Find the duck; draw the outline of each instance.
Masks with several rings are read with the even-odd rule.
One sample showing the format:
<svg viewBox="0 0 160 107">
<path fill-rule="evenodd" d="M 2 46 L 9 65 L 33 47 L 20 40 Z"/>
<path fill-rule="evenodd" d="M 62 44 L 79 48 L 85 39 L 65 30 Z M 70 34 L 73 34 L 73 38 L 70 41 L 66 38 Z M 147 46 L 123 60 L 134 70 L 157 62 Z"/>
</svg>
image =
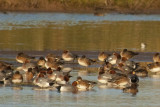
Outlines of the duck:
<svg viewBox="0 0 160 107">
<path fill-rule="evenodd" d="M 77 87 L 78 91 L 84 91 L 91 90 L 94 86 L 94 85 L 98 83 L 87 80 L 83 80 L 82 77 L 78 76 L 76 81 L 75 81 L 71 84 L 76 87 Z"/>
<path fill-rule="evenodd" d="M 36 68 L 37 66 L 37 64 L 33 62 L 27 62 L 29 63 L 24 63 L 20 66 L 19 66 L 15 69 L 18 71 L 27 72 L 29 68 Z"/>
<path fill-rule="evenodd" d="M 30 56 L 22 52 L 18 53 L 18 55 L 16 57 L 16 61 L 20 63 L 25 63 L 29 62 L 34 59 L 35 59 L 35 57 Z"/>
<path fill-rule="evenodd" d="M 32 72 L 32 68 L 29 68 L 27 72 L 26 73 L 26 78 L 27 82 L 32 82 L 33 81 L 34 73 Z"/>
<path fill-rule="evenodd" d="M 68 50 L 64 50 L 62 54 L 62 59 L 65 61 L 73 61 L 79 56 L 77 55 L 72 53 Z"/>
<path fill-rule="evenodd" d="M 131 93 L 132 95 L 136 95 L 138 92 L 138 85 L 136 84 L 131 84 L 133 85 L 123 88 L 123 92 L 126 93 Z"/>
<path fill-rule="evenodd" d="M 105 73 L 107 71 L 105 71 L 103 66 L 102 66 L 98 68 L 98 74 L 101 75 Z"/>
<path fill-rule="evenodd" d="M 11 83 L 11 79 L 13 75 L 13 70 L 9 65 L 7 68 L 2 71 L 0 71 L 0 83 L 6 85 L 10 85 Z"/>
<path fill-rule="evenodd" d="M 111 85 L 111 81 L 112 81 L 120 77 L 125 76 L 127 76 L 121 72 L 118 70 L 118 72 L 115 68 L 115 70 L 113 69 L 111 70 L 107 70 L 109 71 L 102 72 L 103 70 L 101 71 L 102 73 L 99 72 L 98 81 L 98 82 L 103 84 L 107 84 Z"/>
<path fill-rule="evenodd" d="M 82 56 L 78 58 L 78 61 L 79 65 L 87 67 L 93 63 L 97 62 L 93 60 L 88 58 L 84 55 L 82 55 Z"/>
<path fill-rule="evenodd" d="M 131 84 L 138 84 L 139 80 L 138 76 L 136 74 L 134 70 L 131 75 L 130 73 L 128 76 L 130 79 Z"/>
<path fill-rule="evenodd" d="M 121 72 L 122 73 L 128 75 L 126 74 L 131 74 L 132 72 L 133 70 L 134 72 L 134 69 L 128 66 L 123 64 L 124 63 L 119 63 L 117 66 L 117 67 Z"/>
<path fill-rule="evenodd" d="M 99 61 L 105 61 L 109 55 L 104 52 L 100 52 L 102 53 L 99 53 L 98 58 Z"/>
<path fill-rule="evenodd" d="M 11 77 L 7 77 L 3 79 L 3 84 L 6 86 L 10 86 L 12 84 Z"/>
<path fill-rule="evenodd" d="M 151 72 L 156 73 L 160 72 L 160 62 L 152 62 L 154 63 L 147 64 L 147 67 Z"/>
<path fill-rule="evenodd" d="M 14 65 L 12 64 L 4 61 L 0 61 L 0 66 L 5 66 L 10 67 L 8 66 L 12 67 Z"/>
<path fill-rule="evenodd" d="M 12 79 L 13 80 L 11 80 L 13 84 L 19 84 L 23 82 L 23 78 L 22 73 L 21 75 L 19 71 L 17 71 L 13 74 Z"/>
<path fill-rule="evenodd" d="M 54 59 L 48 58 L 48 61 L 46 61 L 45 66 L 47 69 L 50 68 L 53 70 L 55 70 L 59 68 L 60 67 L 61 69 L 62 65 L 54 61 L 52 60 Z"/>
<path fill-rule="evenodd" d="M 5 71 L 1 71 L 0 74 L 0 84 L 7 85 L 11 85 L 11 76 L 7 76 Z"/>
<path fill-rule="evenodd" d="M 8 77 L 12 77 L 13 73 L 13 67 L 12 69 L 9 65 L 5 70 L 2 71 L 5 73 L 5 77 L 8 78 Z"/>
<path fill-rule="evenodd" d="M 50 68 L 48 68 L 47 71 L 46 76 L 47 74 L 48 79 L 52 81 L 56 81 L 57 76 L 61 74 L 61 72 L 59 71 L 55 71 Z"/>
<path fill-rule="evenodd" d="M 4 80 L 6 76 L 4 71 L 1 71 L 0 74 L 0 81 L 2 81 Z M 3 83 L 4 82 L 2 82 L 2 83 Z"/>
<path fill-rule="evenodd" d="M 61 58 L 59 57 L 61 56 L 57 56 L 51 53 L 50 53 L 46 55 L 45 58 L 46 61 L 51 60 L 54 62 L 56 62 L 58 64 L 64 64 L 64 60 Z"/>
<path fill-rule="evenodd" d="M 126 57 L 122 57 L 120 62 L 118 63 L 121 63 L 125 66 L 127 66 L 135 70 L 139 67 L 139 63 L 137 63 L 133 61 L 127 60 L 127 58 Z"/>
<path fill-rule="evenodd" d="M 144 51 L 146 48 L 146 43 L 143 43 L 143 42 L 139 45 L 141 46 L 141 50 Z"/>
<path fill-rule="evenodd" d="M 123 49 L 120 53 L 121 57 L 125 57 L 125 58 L 129 59 L 135 56 L 136 55 L 140 54 L 132 51 L 128 51 L 127 49 Z"/>
<path fill-rule="evenodd" d="M 114 67 L 111 63 L 107 62 L 104 62 L 106 63 L 102 66 L 105 71 L 107 71 L 113 69 Z"/>
<path fill-rule="evenodd" d="M 52 80 L 51 82 L 44 73 L 40 72 L 34 79 L 33 83 L 41 88 L 46 88 L 51 87 L 55 84 Z"/>
<path fill-rule="evenodd" d="M 44 57 L 40 57 L 37 62 L 37 65 L 41 67 L 45 67 L 45 65 L 46 61 Z"/>
<path fill-rule="evenodd" d="M 112 53 L 112 55 L 108 57 L 105 61 L 106 62 L 108 62 L 112 64 L 113 65 L 117 65 L 115 64 L 119 63 L 120 59 L 121 61 L 121 56 L 117 53 L 116 52 Z"/>
<path fill-rule="evenodd" d="M 0 62 L 0 71 L 3 71 L 9 68 L 9 67 L 12 68 L 13 68 L 13 64 L 7 62 L 1 61 Z"/>
<path fill-rule="evenodd" d="M 106 72 L 107 71 L 111 71 L 112 70 L 116 72 L 117 73 L 121 73 L 122 71 L 117 68 L 117 66 L 110 64 L 112 63 L 106 62 L 105 63 L 105 64 L 100 67 L 99 70 L 102 69 Z"/>
<path fill-rule="evenodd" d="M 134 71 L 137 76 L 140 77 L 147 77 L 148 76 L 148 72 L 146 67 L 144 66 L 142 66 L 140 67 Z"/>
<path fill-rule="evenodd" d="M 63 85 L 69 83 L 70 77 L 73 77 L 69 75 L 64 75 L 62 72 L 60 75 L 59 73 L 56 77 L 56 80 L 55 80 L 57 84 L 58 84 L 62 85 L 63 83 Z"/>
<path fill-rule="evenodd" d="M 101 71 L 100 69 L 98 77 L 98 82 L 102 84 L 107 84 L 112 78 L 113 74 L 117 73 L 116 72 L 111 70 L 107 72 L 105 72 L 101 67 Z"/>
<path fill-rule="evenodd" d="M 49 58 L 53 59 L 55 61 L 62 60 L 60 58 L 52 53 L 48 53 L 45 57 L 46 62 L 48 59 Z"/>
<path fill-rule="evenodd" d="M 71 84 L 64 84 L 66 85 L 61 85 L 56 87 L 58 90 L 58 92 L 68 92 L 77 93 L 78 91 L 78 89 L 74 86 Z"/>
<path fill-rule="evenodd" d="M 129 79 L 127 75 L 119 75 L 117 76 L 116 76 L 109 81 L 109 84 L 112 84 L 113 86 L 122 87 L 126 87 L 131 85 L 130 77 Z"/>
<path fill-rule="evenodd" d="M 58 70 L 53 70 L 50 68 L 48 68 L 46 74 L 49 80 L 54 81 L 58 84 L 62 85 L 63 83 L 63 85 L 68 83 L 70 79 L 70 77 L 73 77 L 71 76 L 70 75 L 70 74 L 65 72 L 65 73 L 61 71 L 61 68 L 57 69 Z"/>
<path fill-rule="evenodd" d="M 2 71 L 0 71 L 0 81 L 3 81 L 4 78 L 8 78 L 12 77 L 13 73 L 13 69 L 9 66 Z"/>
<path fill-rule="evenodd" d="M 159 53 L 155 53 L 153 56 L 153 62 L 160 62 L 160 57 Z"/>
</svg>

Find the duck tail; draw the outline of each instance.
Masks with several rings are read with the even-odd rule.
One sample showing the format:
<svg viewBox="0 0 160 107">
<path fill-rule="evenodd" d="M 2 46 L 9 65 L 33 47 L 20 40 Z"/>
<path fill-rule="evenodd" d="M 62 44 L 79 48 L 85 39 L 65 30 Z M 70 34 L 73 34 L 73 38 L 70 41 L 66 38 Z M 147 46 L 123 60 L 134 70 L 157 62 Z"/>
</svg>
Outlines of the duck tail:
<svg viewBox="0 0 160 107">
<path fill-rule="evenodd" d="M 0 81 L 0 84 L 4 84 L 4 81 Z"/>
<path fill-rule="evenodd" d="M 93 84 L 97 84 L 97 82 L 93 82 Z"/>
<path fill-rule="evenodd" d="M 49 83 L 50 86 L 53 86 L 55 84 L 53 83 Z"/>
<path fill-rule="evenodd" d="M 93 63 L 96 63 L 98 61 L 95 59 L 91 59 L 89 60 Z"/>
<path fill-rule="evenodd" d="M 76 55 L 75 54 L 75 58 L 78 58 L 80 56 Z"/>
<path fill-rule="evenodd" d="M 57 87 L 58 92 L 60 92 L 61 86 L 57 86 L 56 89 Z"/>
<path fill-rule="evenodd" d="M 139 53 L 137 52 L 135 52 L 135 55 L 139 55 Z"/>
<path fill-rule="evenodd" d="M 31 59 L 35 59 L 35 57 L 31 56 L 28 57 Z"/>
</svg>

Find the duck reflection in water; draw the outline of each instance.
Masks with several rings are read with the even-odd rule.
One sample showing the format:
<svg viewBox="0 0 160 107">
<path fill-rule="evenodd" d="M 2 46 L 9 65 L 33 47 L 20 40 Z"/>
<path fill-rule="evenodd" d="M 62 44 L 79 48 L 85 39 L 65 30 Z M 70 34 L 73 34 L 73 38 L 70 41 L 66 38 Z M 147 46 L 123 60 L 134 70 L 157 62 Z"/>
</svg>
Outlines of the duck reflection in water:
<svg viewBox="0 0 160 107">
<path fill-rule="evenodd" d="M 89 70 L 82 70 L 84 69 L 78 71 L 78 76 L 87 76 L 89 72 L 87 71 Z"/>
<path fill-rule="evenodd" d="M 23 90 L 23 87 L 21 86 L 14 86 L 10 88 L 13 90 Z"/>
<path fill-rule="evenodd" d="M 123 92 L 126 93 L 131 93 L 133 96 L 137 94 L 138 92 L 138 84 L 132 84 L 131 86 L 124 88 L 123 87 Z"/>
</svg>

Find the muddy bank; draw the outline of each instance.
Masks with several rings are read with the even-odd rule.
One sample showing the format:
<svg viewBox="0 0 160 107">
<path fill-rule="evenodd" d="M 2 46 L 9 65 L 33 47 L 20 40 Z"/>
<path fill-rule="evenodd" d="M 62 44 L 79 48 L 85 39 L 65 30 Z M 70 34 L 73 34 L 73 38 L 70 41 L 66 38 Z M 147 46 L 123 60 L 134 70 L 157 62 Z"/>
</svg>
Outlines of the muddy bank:
<svg viewBox="0 0 160 107">
<path fill-rule="evenodd" d="M 141 13 L 150 14 L 159 14 L 160 12 L 160 1 L 156 0 L 122 0 L 124 1 L 120 0 L 20 0 L 0 0 L 0 11 L 4 12 L 2 13 L 7 13 L 7 11 L 11 11 L 30 12 L 42 12 L 40 11 L 47 12 L 70 12 L 85 13 L 89 12 L 90 13 L 95 13 L 95 15 L 102 15 L 98 13 L 114 12 L 123 13 L 137 14 Z"/>
</svg>

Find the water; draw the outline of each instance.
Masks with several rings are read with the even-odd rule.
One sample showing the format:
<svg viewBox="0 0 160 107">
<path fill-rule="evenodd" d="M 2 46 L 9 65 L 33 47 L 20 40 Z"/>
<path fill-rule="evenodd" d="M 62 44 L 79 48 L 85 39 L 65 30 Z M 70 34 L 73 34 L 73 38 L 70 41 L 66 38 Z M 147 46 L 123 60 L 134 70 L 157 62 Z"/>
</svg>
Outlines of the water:
<svg viewBox="0 0 160 107">
<path fill-rule="evenodd" d="M 73 50 L 78 51 L 76 50 L 103 51 L 114 51 L 123 49 L 124 47 L 135 51 L 141 51 L 141 42 L 146 44 L 145 52 L 160 51 L 160 49 L 158 45 L 160 40 L 159 36 L 160 32 L 160 15 L 135 15 L 113 14 L 107 14 L 103 17 L 94 16 L 93 14 L 74 14 L 62 13 L 64 14 L 58 13 L 9 13 L 7 14 L 0 14 L 0 49 L 3 50 L 35 50 L 39 51 L 52 50 L 62 50 L 66 49 Z"/>
<path fill-rule="evenodd" d="M 0 60 L 10 62 L 17 65 L 15 58 L 16 54 L 20 51 L 24 51 L 29 54 L 34 55 L 37 57 L 44 56 L 48 53 L 54 53 L 61 56 L 62 50 L 67 49 L 71 50 L 81 55 L 84 54 L 92 58 L 97 58 L 99 51 L 119 51 L 125 48 L 135 51 L 142 52 L 141 54 L 131 59 L 138 62 L 145 62 L 152 61 L 153 52 L 159 52 L 160 50 L 159 44 L 160 38 L 159 39 L 160 29 L 160 15 L 138 15 L 110 14 L 106 14 L 102 17 L 95 16 L 92 14 L 87 14 L 53 13 L 9 13 L 7 14 L 0 14 L 0 56 Z M 8 86 L 1 86 L 0 89 L 1 90 L 0 97 L 0 106 L 13 106 L 17 107 L 28 106 L 48 106 L 85 107 L 83 106 L 92 107 L 106 106 L 113 107 L 117 106 L 122 107 L 134 106 L 147 107 L 159 107 L 160 105 L 159 98 L 160 100 L 160 76 L 151 74 L 145 78 L 140 78 L 139 86 L 138 88 L 139 92 L 134 96 L 129 93 L 123 93 L 122 90 L 96 85 L 92 91 L 82 92 L 76 93 L 78 94 L 67 92 L 59 93 L 55 90 L 36 90 L 31 86 L 12 87 Z M 74 78 L 71 78 L 71 82 L 75 80 L 77 75 L 79 75 L 86 79 L 97 81 L 97 67 L 101 65 L 94 65 L 88 68 L 95 68 L 88 71 L 82 70 L 76 70 L 83 67 L 76 64 L 74 65 L 69 65 L 75 69 L 71 74 Z M 142 42 L 146 44 L 146 48 L 142 49 L 140 45 Z"/>
</svg>

